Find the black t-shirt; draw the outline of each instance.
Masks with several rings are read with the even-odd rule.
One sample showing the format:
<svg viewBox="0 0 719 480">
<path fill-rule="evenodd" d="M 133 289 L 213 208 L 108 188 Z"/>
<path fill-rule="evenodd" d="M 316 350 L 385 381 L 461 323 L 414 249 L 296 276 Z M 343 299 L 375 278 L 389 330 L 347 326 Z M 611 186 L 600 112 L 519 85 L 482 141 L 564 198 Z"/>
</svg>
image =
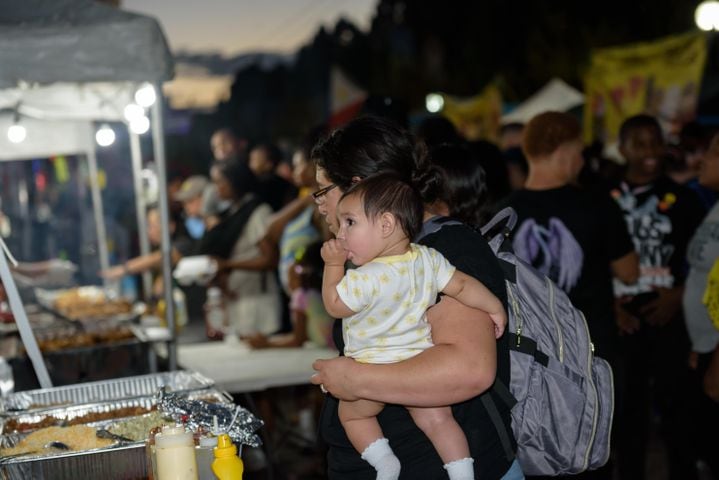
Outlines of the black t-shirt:
<svg viewBox="0 0 719 480">
<path fill-rule="evenodd" d="M 611 194 L 623 212 L 626 223 L 635 248 L 639 255 L 640 267 L 640 280 L 637 285 L 626 285 L 615 282 L 616 295 L 635 295 L 648 292 L 654 287 L 671 287 L 683 285 L 688 269 L 686 261 L 686 250 L 688 243 L 701 221 L 704 214 L 704 210 L 696 194 L 688 188 L 677 183 L 664 175 L 648 185 L 631 185 L 622 181 L 611 190 Z"/>
<path fill-rule="evenodd" d="M 544 190 L 520 190 L 509 196 L 505 203 L 517 212 L 518 222 L 512 233 L 512 243 L 515 254 L 555 281 L 568 295 L 573 304 L 585 314 L 597 355 L 611 357 L 616 346 L 616 329 L 613 308 L 612 275 L 610 263 L 630 253 L 633 248 L 621 210 L 607 193 L 584 190 L 574 186 L 567 186 Z"/>
<path fill-rule="evenodd" d="M 432 444 L 414 423 L 404 406 L 387 405 L 378 417 L 383 432 L 402 465 L 400 479 L 446 480 L 448 474 L 442 467 L 443 463 Z M 484 239 L 472 229 L 463 225 L 449 225 L 434 233 L 427 236 L 420 242 L 439 251 L 460 270 L 480 280 L 506 305 L 506 290 L 503 273 L 496 258 Z M 492 480 L 501 478 L 510 467 L 511 461 L 507 459 L 497 432 L 480 398 L 476 397 L 452 407 L 454 417 L 462 427 L 467 438 L 474 464 L 476 478 Z M 347 438 L 337 414 L 338 401 L 328 394 L 320 420 L 320 434 L 329 447 L 328 458 L 329 479 L 354 480 L 375 479 L 376 472 L 355 450 Z M 497 377 L 509 386 L 509 352 L 507 338 L 505 334 L 497 344 Z M 511 419 L 509 411 L 498 397 L 491 393 L 511 438 Z M 337 321 L 333 332 L 335 343 L 342 352 L 344 346 L 341 333 L 341 322 Z"/>
</svg>

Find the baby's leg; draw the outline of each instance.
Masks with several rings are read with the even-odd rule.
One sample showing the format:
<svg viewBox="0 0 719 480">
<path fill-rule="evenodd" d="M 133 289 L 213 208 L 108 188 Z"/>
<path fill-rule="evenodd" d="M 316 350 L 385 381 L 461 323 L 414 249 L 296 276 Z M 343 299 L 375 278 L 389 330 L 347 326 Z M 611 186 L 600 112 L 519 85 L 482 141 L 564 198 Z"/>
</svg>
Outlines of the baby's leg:
<svg viewBox="0 0 719 480">
<path fill-rule="evenodd" d="M 390 448 L 388 440 L 384 437 L 376 417 L 382 410 L 384 404 L 367 400 L 359 400 L 351 402 L 340 401 L 338 411 L 340 420 L 350 441 L 357 451 L 361 453 L 362 458 L 373 466 L 377 471 L 377 480 L 395 480 L 399 477 L 400 469 L 399 461 Z"/>
<path fill-rule="evenodd" d="M 470 455 L 467 440 L 463 431 L 452 415 L 451 407 L 423 408 L 407 407 L 416 425 L 427 435 L 443 461 L 451 479 L 474 479 L 473 461 Z"/>
</svg>

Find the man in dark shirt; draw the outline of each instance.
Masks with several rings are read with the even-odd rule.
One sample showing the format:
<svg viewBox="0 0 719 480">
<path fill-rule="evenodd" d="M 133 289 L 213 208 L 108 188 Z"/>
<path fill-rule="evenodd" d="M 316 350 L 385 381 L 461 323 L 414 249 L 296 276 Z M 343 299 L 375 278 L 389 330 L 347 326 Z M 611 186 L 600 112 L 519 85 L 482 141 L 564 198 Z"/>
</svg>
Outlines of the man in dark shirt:
<svg viewBox="0 0 719 480">
<path fill-rule="evenodd" d="M 622 210 L 639 259 L 640 277 L 638 282 L 631 284 L 615 282 L 614 291 L 622 307 L 617 309 L 619 325 L 623 333 L 622 344 L 624 371 L 616 381 L 624 393 L 623 409 L 618 412 L 618 437 L 619 469 L 622 479 L 644 479 L 650 411 L 658 413 L 667 450 L 671 479 L 691 479 L 697 477 L 689 435 L 690 413 L 684 407 L 688 389 L 688 366 L 689 342 L 681 311 L 681 301 L 686 270 L 685 255 L 688 242 L 700 222 L 704 210 L 695 194 L 664 175 L 661 161 L 664 145 L 662 131 L 655 118 L 639 114 L 626 120 L 619 131 L 620 151 L 626 160 L 626 170 L 622 181 L 613 187 L 611 194 Z"/>
<path fill-rule="evenodd" d="M 523 189 L 514 192 L 505 202 L 518 213 L 518 223 L 513 236 L 513 246 L 516 254 L 556 282 L 569 296 L 574 305 L 585 314 L 596 354 L 613 362 L 616 355 L 617 343 L 617 331 L 613 308 L 612 276 L 616 276 L 628 283 L 635 283 L 638 277 L 638 261 L 620 210 L 607 194 L 584 190 L 572 184 L 583 164 L 580 123 L 569 113 L 547 112 L 534 117 L 525 128 L 523 149 L 529 164 L 529 175 Z"/>
</svg>

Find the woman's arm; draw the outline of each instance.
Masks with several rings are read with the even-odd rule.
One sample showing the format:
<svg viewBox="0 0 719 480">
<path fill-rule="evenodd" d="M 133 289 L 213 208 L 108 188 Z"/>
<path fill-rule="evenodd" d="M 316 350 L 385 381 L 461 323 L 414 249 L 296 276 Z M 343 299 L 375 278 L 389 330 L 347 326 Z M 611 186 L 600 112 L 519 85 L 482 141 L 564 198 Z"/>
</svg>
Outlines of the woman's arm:
<svg viewBox="0 0 719 480">
<path fill-rule="evenodd" d="M 279 257 L 279 253 L 276 244 L 272 244 L 267 237 L 263 237 L 257 244 L 260 253 L 258 256 L 244 260 L 217 260 L 218 264 L 218 269 L 222 271 L 237 269 L 244 270 L 261 271 L 272 270 L 277 267 Z"/>
<path fill-rule="evenodd" d="M 293 200 L 271 216 L 267 230 L 266 236 L 271 243 L 278 244 L 283 231 L 286 225 L 300 214 L 308 206 L 312 204 L 313 200 L 312 195 L 307 195 L 304 197 L 299 197 Z"/>
<path fill-rule="evenodd" d="M 363 398 L 375 401 L 421 407 L 432 407 L 448 405 L 464 401 L 484 392 L 493 384 L 496 373 L 496 343 L 493 324 L 487 313 L 465 306 L 452 298 L 443 297 L 440 303 L 428 310 L 428 319 L 432 327 L 432 337 L 435 345 L 412 358 L 398 363 L 381 365 L 359 363 L 344 356 L 329 360 L 317 360 L 313 365 L 317 372 L 310 381 L 315 384 L 321 384 L 336 397 L 345 400 Z"/>
</svg>

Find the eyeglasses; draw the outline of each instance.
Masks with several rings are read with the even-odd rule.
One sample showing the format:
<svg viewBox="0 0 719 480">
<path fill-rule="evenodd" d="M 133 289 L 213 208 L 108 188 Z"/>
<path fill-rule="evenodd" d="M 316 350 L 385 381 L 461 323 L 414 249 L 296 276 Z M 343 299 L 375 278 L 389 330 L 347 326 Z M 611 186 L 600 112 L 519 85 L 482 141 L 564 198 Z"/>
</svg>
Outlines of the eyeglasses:
<svg viewBox="0 0 719 480">
<path fill-rule="evenodd" d="M 313 193 L 312 194 L 313 200 L 317 201 L 326 195 L 326 194 L 337 186 L 336 184 L 331 184 L 326 187 L 320 189 Z"/>
</svg>

